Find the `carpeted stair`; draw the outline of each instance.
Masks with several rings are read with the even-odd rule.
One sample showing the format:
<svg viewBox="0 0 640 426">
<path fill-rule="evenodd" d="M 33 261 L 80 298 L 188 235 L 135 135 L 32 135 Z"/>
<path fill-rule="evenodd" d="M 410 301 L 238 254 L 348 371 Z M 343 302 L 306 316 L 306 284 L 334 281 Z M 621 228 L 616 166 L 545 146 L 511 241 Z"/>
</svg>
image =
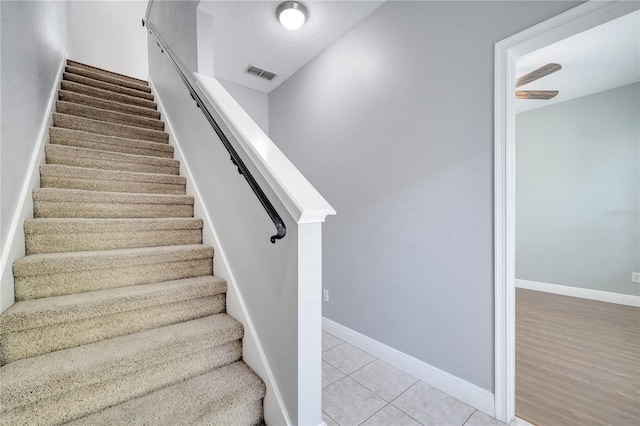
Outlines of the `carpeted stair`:
<svg viewBox="0 0 640 426">
<path fill-rule="evenodd" d="M 46 150 L 46 164 L 40 165 L 41 187 L 33 191 L 34 218 L 25 222 L 26 256 L 13 263 L 16 303 L 0 316 L 0 425 L 62 424 L 95 425 L 259 424 L 263 421 L 264 382 L 242 361 L 242 325 L 225 313 L 226 282 L 213 275 L 213 249 L 202 244 L 202 220 L 193 217 L 193 198 L 185 193 L 186 181 L 180 172 L 147 82 L 68 60 Z"/>
</svg>

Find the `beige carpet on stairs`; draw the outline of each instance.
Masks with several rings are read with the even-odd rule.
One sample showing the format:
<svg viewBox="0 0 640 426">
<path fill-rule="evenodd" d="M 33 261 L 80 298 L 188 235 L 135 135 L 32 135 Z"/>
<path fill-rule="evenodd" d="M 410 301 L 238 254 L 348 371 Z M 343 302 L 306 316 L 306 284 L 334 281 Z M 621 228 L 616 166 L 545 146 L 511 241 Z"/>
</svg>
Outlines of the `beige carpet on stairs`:
<svg viewBox="0 0 640 426">
<path fill-rule="evenodd" d="M 34 218 L 25 222 L 26 256 L 14 262 L 15 304 L 0 316 L 0 425 L 178 425 L 247 425 L 263 423 L 264 382 L 242 361 L 242 325 L 226 313 L 226 282 L 213 274 L 213 248 L 202 245 L 202 220 L 193 217 L 193 197 L 186 194 L 186 180 L 181 175 L 148 82 L 68 60 L 61 84 L 49 142 L 45 147 L 46 163 L 40 166 L 41 187 L 33 190 Z"/>
</svg>

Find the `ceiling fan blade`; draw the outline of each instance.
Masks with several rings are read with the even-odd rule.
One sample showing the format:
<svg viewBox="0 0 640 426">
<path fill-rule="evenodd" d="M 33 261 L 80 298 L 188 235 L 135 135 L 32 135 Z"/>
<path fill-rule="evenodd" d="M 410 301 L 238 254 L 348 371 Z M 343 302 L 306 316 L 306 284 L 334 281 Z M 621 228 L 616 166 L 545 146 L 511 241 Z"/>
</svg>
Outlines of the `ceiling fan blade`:
<svg viewBox="0 0 640 426">
<path fill-rule="evenodd" d="M 561 69 L 561 65 L 554 63 L 549 63 L 521 77 L 516 80 L 516 88 L 520 87 L 555 72 Z"/>
<path fill-rule="evenodd" d="M 560 92 L 556 91 L 516 91 L 516 99 L 528 99 L 547 100 L 551 99 L 556 96 Z"/>
</svg>

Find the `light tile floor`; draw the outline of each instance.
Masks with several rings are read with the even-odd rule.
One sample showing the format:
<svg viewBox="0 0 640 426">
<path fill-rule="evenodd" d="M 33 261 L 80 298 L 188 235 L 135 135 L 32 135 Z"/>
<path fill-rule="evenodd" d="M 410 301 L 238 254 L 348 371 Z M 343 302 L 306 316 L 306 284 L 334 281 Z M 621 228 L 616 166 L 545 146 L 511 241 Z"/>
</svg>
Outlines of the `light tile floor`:
<svg viewBox="0 0 640 426">
<path fill-rule="evenodd" d="M 323 419 L 328 426 L 379 426 L 504 426 L 504 424 L 390 365 L 326 332 L 323 332 L 322 406 L 323 412 Z"/>
</svg>

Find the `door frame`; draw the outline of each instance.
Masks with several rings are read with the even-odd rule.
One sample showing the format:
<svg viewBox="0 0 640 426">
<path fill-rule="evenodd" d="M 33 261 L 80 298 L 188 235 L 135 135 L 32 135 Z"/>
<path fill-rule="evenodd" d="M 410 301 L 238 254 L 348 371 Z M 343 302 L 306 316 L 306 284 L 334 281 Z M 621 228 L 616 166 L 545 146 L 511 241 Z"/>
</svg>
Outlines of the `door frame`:
<svg viewBox="0 0 640 426">
<path fill-rule="evenodd" d="M 515 419 L 515 168 L 515 71 L 516 59 L 521 56 L 640 9 L 640 1 L 602 1 L 592 0 L 495 44 L 494 105 L 494 258 L 495 358 L 494 418 L 507 423 Z"/>
</svg>

